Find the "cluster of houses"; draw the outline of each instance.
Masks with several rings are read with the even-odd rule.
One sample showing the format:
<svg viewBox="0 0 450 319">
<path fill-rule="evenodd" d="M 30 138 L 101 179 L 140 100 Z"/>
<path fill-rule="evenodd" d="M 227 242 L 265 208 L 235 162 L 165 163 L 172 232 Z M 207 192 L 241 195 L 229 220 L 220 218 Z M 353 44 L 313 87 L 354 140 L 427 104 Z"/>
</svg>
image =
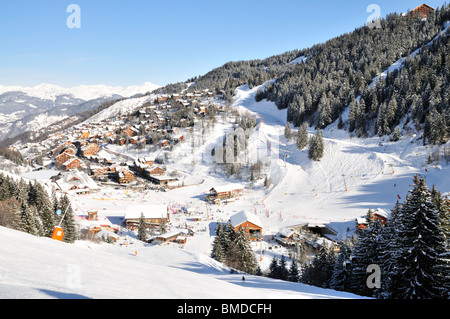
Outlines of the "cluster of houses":
<svg viewBox="0 0 450 319">
<path fill-rule="evenodd" d="M 176 179 L 166 175 L 163 168 L 155 165 L 154 160 L 146 158 L 139 159 L 128 157 L 125 162 L 118 163 L 113 160 L 108 145 L 133 145 L 137 148 L 144 148 L 149 142 L 156 147 L 165 148 L 182 142 L 186 139 L 182 132 L 183 124 L 187 119 L 181 119 L 178 127 L 171 126 L 171 113 L 189 108 L 198 116 L 204 116 L 209 108 L 221 104 L 213 102 L 213 98 L 217 99 L 217 94 L 207 90 L 201 92 L 166 95 L 159 95 L 154 99 L 148 101 L 132 113 L 126 115 L 120 114 L 97 123 L 83 124 L 83 126 L 75 126 L 64 133 L 58 132 L 50 136 L 47 142 L 59 143 L 52 150 L 49 155 L 52 160 L 51 165 L 62 171 L 79 170 L 87 171 L 93 178 L 101 180 L 110 179 L 120 184 L 129 184 L 134 182 L 138 176 L 143 178 L 157 185 L 167 186 L 176 181 Z M 148 140 L 148 135 L 152 135 L 152 141 Z M 154 140 L 157 135 L 158 141 Z"/>
</svg>

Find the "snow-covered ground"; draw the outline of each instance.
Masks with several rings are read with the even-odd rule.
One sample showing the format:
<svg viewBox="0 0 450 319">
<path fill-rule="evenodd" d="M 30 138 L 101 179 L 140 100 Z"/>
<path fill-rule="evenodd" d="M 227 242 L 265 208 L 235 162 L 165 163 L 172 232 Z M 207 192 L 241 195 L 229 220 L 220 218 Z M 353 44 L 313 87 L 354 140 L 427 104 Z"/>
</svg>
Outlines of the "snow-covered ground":
<svg viewBox="0 0 450 319">
<path fill-rule="evenodd" d="M 2 262 L 0 264 L 0 298 L 17 299 L 46 299 L 50 298 L 67 299 L 89 298 L 100 299 L 253 299 L 300 299 L 359 298 L 353 295 L 299 284 L 273 280 L 264 277 L 246 276 L 246 283 L 241 283 L 241 275 L 233 274 L 216 262 L 204 255 L 169 246 L 147 246 L 143 244 L 124 246 L 88 244 L 82 241 L 71 245 L 44 238 L 37 238 L 27 234 L 0 227 L 0 254 Z"/>
</svg>

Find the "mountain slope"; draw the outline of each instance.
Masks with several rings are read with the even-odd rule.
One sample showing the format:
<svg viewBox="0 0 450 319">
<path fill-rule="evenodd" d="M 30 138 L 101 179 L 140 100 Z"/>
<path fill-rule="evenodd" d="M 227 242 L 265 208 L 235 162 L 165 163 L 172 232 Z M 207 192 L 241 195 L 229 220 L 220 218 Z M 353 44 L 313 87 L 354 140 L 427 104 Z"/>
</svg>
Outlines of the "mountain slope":
<svg viewBox="0 0 450 319">
<path fill-rule="evenodd" d="M 450 5 L 445 5 L 429 15 L 426 20 L 414 18 L 408 15 L 392 14 L 381 20 L 381 29 L 364 26 L 353 31 L 312 47 L 285 53 L 261 60 L 230 62 L 198 78 L 189 88 L 186 83 L 173 84 L 160 89 L 159 92 L 170 93 L 177 90 L 185 89 L 193 91 L 208 88 L 222 91 L 226 99 L 231 101 L 237 86 L 248 85 L 252 88 L 274 79 L 258 97 L 259 100 L 265 98 L 276 103 L 279 109 L 287 109 L 287 120 L 297 127 L 306 121 L 312 126 L 324 129 L 340 118 L 350 104 L 354 105 L 348 121 L 345 125 L 346 129 L 358 136 L 391 135 L 399 125 L 403 118 L 407 120 L 404 124 L 415 126 L 420 133 L 424 133 L 424 142 L 434 144 L 445 142 L 449 136 L 445 132 L 450 125 L 449 92 L 450 73 L 448 32 L 444 33 L 450 19 Z M 395 66 L 398 61 L 405 62 L 402 69 Z M 378 85 L 371 85 L 375 78 L 379 78 Z M 437 133 L 436 125 L 442 126 Z M 390 69 L 395 72 L 385 72 Z"/>
</svg>

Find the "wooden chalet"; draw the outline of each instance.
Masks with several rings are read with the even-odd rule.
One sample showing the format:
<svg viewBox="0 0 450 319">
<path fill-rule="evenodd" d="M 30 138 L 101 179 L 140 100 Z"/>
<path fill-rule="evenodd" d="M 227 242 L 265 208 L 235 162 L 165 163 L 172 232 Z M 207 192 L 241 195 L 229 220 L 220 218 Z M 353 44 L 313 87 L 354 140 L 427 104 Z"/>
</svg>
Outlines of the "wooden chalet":
<svg viewBox="0 0 450 319">
<path fill-rule="evenodd" d="M 174 231 L 159 235 L 155 237 L 155 240 L 162 243 L 166 243 L 171 242 L 183 244 L 186 243 L 187 239 L 186 234 L 184 231 L 180 230 L 175 230 L 177 231 Z"/>
<path fill-rule="evenodd" d="M 65 170 L 77 169 L 81 167 L 81 162 L 78 158 L 72 157 L 74 158 L 71 158 L 62 164 Z"/>
<path fill-rule="evenodd" d="M 137 205 L 135 206 L 128 206 L 124 219 L 125 219 L 126 226 L 128 229 L 135 230 L 139 228 L 139 221 L 142 215 L 143 215 L 147 225 L 147 227 L 159 227 L 163 223 L 167 223 L 170 219 L 169 210 L 167 205 Z"/>
<path fill-rule="evenodd" d="M 299 235 L 294 229 L 286 228 L 281 228 L 275 237 L 275 240 L 279 243 L 284 246 L 294 246 L 299 236 Z"/>
<path fill-rule="evenodd" d="M 91 221 L 98 221 L 98 211 L 89 211 L 88 214 L 88 220 Z"/>
<path fill-rule="evenodd" d="M 159 103 L 163 103 L 167 101 L 169 97 L 168 95 L 162 95 L 157 97 L 157 102 Z"/>
<path fill-rule="evenodd" d="M 139 162 L 146 165 L 153 166 L 154 162 L 151 158 L 147 157 L 142 157 L 144 158 L 139 158 L 138 161 Z"/>
<path fill-rule="evenodd" d="M 419 18 L 423 19 L 427 18 L 427 16 L 435 11 L 435 9 L 430 6 L 426 4 L 422 4 L 413 10 L 409 13 L 411 17 L 415 18 Z"/>
<path fill-rule="evenodd" d="M 88 157 L 96 155 L 99 152 L 100 148 L 97 144 L 93 143 L 86 145 L 81 148 L 81 152 L 83 157 Z"/>
<path fill-rule="evenodd" d="M 92 175 L 97 177 L 100 176 L 104 176 L 108 174 L 108 169 L 109 171 L 108 167 L 100 167 L 93 169 L 92 174 Z"/>
<path fill-rule="evenodd" d="M 139 130 L 133 127 L 129 127 L 122 132 L 125 132 L 129 137 L 133 137 L 138 135 L 139 134 Z"/>
<path fill-rule="evenodd" d="M 85 194 L 93 192 L 91 191 L 96 191 L 100 189 L 99 187 L 88 175 L 81 171 L 73 169 L 66 172 L 62 172 L 56 176 L 53 180 L 59 190 L 63 192 L 72 192 L 78 194 Z"/>
<path fill-rule="evenodd" d="M 210 189 L 209 193 L 206 197 L 207 200 L 215 204 L 217 204 L 222 201 L 227 200 L 233 199 L 242 196 L 244 193 L 244 188 L 242 185 L 238 184 L 231 184 L 229 185 L 217 186 Z"/>
<path fill-rule="evenodd" d="M 64 151 L 64 153 L 66 153 L 72 155 L 76 155 L 77 151 L 77 149 L 75 145 L 72 144 L 68 146 Z"/>
<path fill-rule="evenodd" d="M 56 162 L 57 165 L 61 165 L 67 162 L 70 159 L 75 157 L 73 155 L 66 152 L 63 152 L 55 158 Z"/>
<path fill-rule="evenodd" d="M 257 215 L 243 211 L 242 211 L 230 217 L 230 222 L 237 232 L 242 227 L 246 233 L 251 241 L 262 241 L 262 229 L 263 231 L 262 223 L 260 219 Z"/>
<path fill-rule="evenodd" d="M 80 137 L 78 138 L 83 139 L 88 139 L 90 135 L 90 132 L 87 130 L 83 130 L 81 133 Z"/>
<path fill-rule="evenodd" d="M 165 170 L 157 166 L 153 166 L 146 168 L 144 171 L 146 176 L 163 176 L 165 174 Z"/>
<path fill-rule="evenodd" d="M 154 184 L 162 186 L 169 186 L 169 184 L 174 182 L 178 180 L 177 179 L 172 177 L 166 176 L 157 176 L 153 175 L 148 177 L 150 181 Z"/>
<path fill-rule="evenodd" d="M 120 184 L 128 184 L 136 180 L 134 173 L 129 169 L 127 168 L 121 168 L 117 170 L 116 170 L 115 174 L 117 179 Z"/>
<path fill-rule="evenodd" d="M 373 222 L 378 221 L 380 221 L 383 226 L 385 226 L 387 222 L 388 218 L 388 213 L 382 209 L 379 208 L 375 211 L 370 210 Z M 361 217 L 356 219 L 356 226 L 357 230 L 363 230 L 367 228 L 368 227 L 367 218 L 365 217 Z"/>
</svg>

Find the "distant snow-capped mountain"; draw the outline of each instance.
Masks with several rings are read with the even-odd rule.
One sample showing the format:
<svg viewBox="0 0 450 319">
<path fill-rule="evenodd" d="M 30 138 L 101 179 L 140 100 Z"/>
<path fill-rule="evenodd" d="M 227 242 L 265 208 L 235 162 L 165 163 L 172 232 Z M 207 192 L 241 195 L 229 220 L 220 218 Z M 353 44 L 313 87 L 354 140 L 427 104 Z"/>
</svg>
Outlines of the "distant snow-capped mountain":
<svg viewBox="0 0 450 319">
<path fill-rule="evenodd" d="M 146 82 L 141 85 L 124 87 L 118 86 L 94 85 L 82 85 L 70 88 L 64 88 L 56 85 L 43 83 L 34 87 L 4 86 L 0 85 L 0 142 L 8 138 L 14 137 L 28 131 L 38 131 L 40 129 L 84 111 L 94 110 L 104 102 L 108 100 L 122 98 L 127 98 L 153 91 L 161 87 L 150 82 Z"/>
<path fill-rule="evenodd" d="M 23 92 L 29 96 L 47 100 L 56 100 L 57 97 L 63 95 L 70 95 L 76 98 L 81 99 L 86 101 L 104 97 L 108 97 L 116 95 L 124 97 L 130 97 L 139 94 L 145 94 L 161 87 L 148 81 L 140 85 L 124 87 L 120 86 L 92 85 L 82 85 L 69 88 L 64 88 L 56 85 L 44 83 L 38 85 L 34 87 L 8 86 L 4 86 L 0 85 L 0 94 L 3 94 L 7 92 Z"/>
</svg>

